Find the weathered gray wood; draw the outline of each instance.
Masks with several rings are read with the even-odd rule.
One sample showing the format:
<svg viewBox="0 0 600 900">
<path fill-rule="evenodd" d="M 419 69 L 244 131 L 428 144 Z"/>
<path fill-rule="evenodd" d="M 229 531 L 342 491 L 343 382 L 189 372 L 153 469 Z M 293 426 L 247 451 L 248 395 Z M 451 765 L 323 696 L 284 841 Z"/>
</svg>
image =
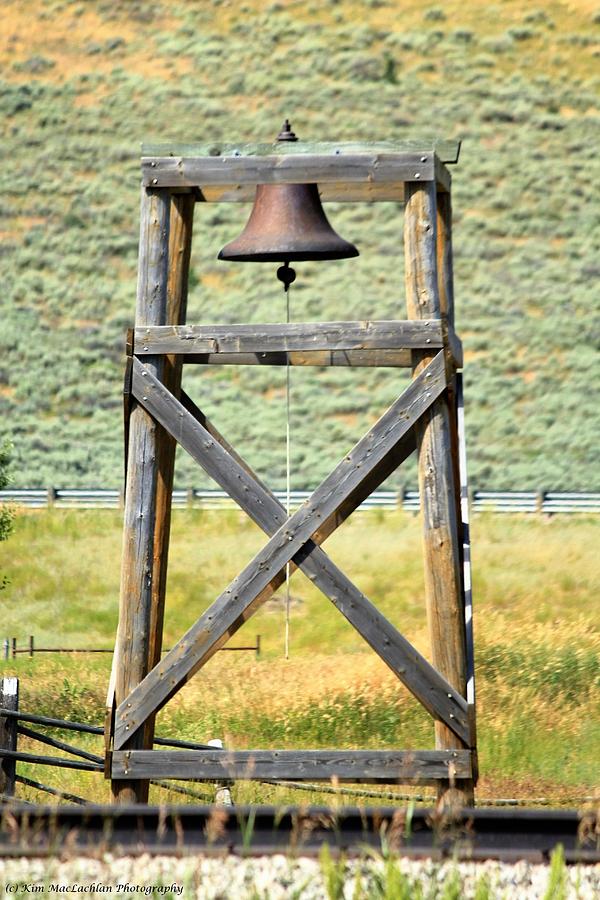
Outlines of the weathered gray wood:
<svg viewBox="0 0 600 900">
<path fill-rule="evenodd" d="M 185 364 L 212 365 L 242 365 L 283 366 L 344 367 L 398 367 L 407 368 L 412 365 L 412 351 L 402 350 L 356 350 L 334 351 L 295 351 L 283 353 L 241 353 L 191 354 L 184 357 Z"/>
<path fill-rule="evenodd" d="M 138 403 L 130 413 L 127 486 L 125 503 L 119 617 L 113 665 L 116 706 L 123 703 L 133 688 L 142 681 L 149 668 L 150 656 L 149 641 L 153 592 L 153 555 L 157 502 L 158 474 L 156 461 L 160 451 L 159 426 Z M 141 190 L 140 241 L 136 325 L 162 325 L 166 323 L 170 211 L 171 199 L 168 191 Z M 140 782 L 129 785 L 121 782 L 113 787 L 113 799 L 119 803 L 144 802 L 147 798 L 147 784 Z M 164 358 L 154 357 L 147 361 L 148 370 L 159 378 L 163 378 Z M 144 735 L 140 731 L 131 746 L 144 747 Z"/>
<path fill-rule="evenodd" d="M 442 350 L 431 363 L 322 483 L 305 503 L 278 529 L 269 542 L 155 668 L 118 708 L 115 723 L 115 749 L 122 749 L 129 734 L 138 730 L 149 714 L 158 710 L 228 638 L 275 590 L 285 567 L 315 533 L 334 519 L 340 507 L 378 465 L 382 463 L 407 434 L 424 410 L 428 408 L 445 386 L 445 369 L 443 355 Z M 179 432 L 185 428 L 185 417 L 182 413 L 180 426 L 175 422 L 168 429 L 179 439 Z M 133 381 L 144 378 L 142 364 L 135 360 Z M 151 393 L 148 389 L 146 402 L 150 410 Z"/>
<path fill-rule="evenodd" d="M 14 713 L 18 712 L 19 700 L 19 683 L 17 677 L 5 677 L 0 680 L 0 707 Z M 17 719 L 0 715 L 0 752 L 5 751 L 15 752 L 17 748 Z M 16 766 L 14 758 L 0 757 L 0 793 L 10 796 L 14 796 L 15 788 Z"/>
<path fill-rule="evenodd" d="M 141 357 L 149 354 L 232 353 L 256 353 L 299 351 L 337 351 L 376 349 L 426 349 L 442 347 L 444 343 L 440 320 L 419 322 L 403 321 L 326 322 L 240 325 L 195 325 L 139 327 L 135 330 L 135 353 Z"/>
<path fill-rule="evenodd" d="M 355 183 L 424 182 L 433 181 L 435 177 L 434 154 L 430 152 L 418 153 L 411 152 L 397 153 L 390 152 L 326 153 L 314 154 L 289 152 L 284 154 L 276 153 L 266 156 L 187 156 L 142 158 L 142 181 L 148 187 L 198 187 L 201 191 L 207 185 L 223 185 L 283 183 Z"/>
<path fill-rule="evenodd" d="M 452 209 L 450 193 L 437 193 L 437 262 L 440 311 L 446 318 L 454 339 L 459 341 L 453 331 L 455 322 L 454 307 L 452 234 Z"/>
<path fill-rule="evenodd" d="M 440 779 L 469 777 L 471 773 L 471 754 L 469 750 L 444 751 L 402 751 L 268 750 L 224 751 L 114 751 L 112 763 L 112 778 L 171 778 L 216 781 L 224 779 L 240 780 L 287 779 L 299 781 L 332 780 L 371 783 L 421 783 Z"/>
<path fill-rule="evenodd" d="M 420 158 L 435 153 L 443 163 L 454 164 L 458 161 L 461 143 L 455 140 L 435 139 L 431 141 L 407 140 L 336 142 L 306 141 L 290 142 L 236 143 L 208 142 L 146 143 L 142 144 L 141 153 L 142 157 L 212 157 L 229 156 L 242 157 L 284 155 L 339 155 L 363 153 L 371 154 L 376 153 L 412 154 Z"/>
<path fill-rule="evenodd" d="M 171 518 L 172 494 L 176 445 L 174 439 L 162 429 L 157 432 L 158 444 L 156 518 L 154 539 L 151 610 L 149 641 L 149 670 L 158 663 L 161 656 Z M 189 267 L 190 263 L 195 199 L 191 194 L 180 194 L 171 197 L 166 324 L 177 327 L 184 324 L 186 319 Z M 175 396 L 179 395 L 182 371 L 182 361 L 180 357 L 169 356 L 164 360 L 163 381 L 165 385 Z M 150 717 L 146 725 L 145 746 L 152 746 L 154 734 L 154 718 Z"/>
<path fill-rule="evenodd" d="M 451 175 L 445 164 L 436 156 L 434 160 L 434 176 L 438 192 L 443 193 L 450 193 L 451 189 Z"/>
<path fill-rule="evenodd" d="M 432 658 L 435 667 L 463 697 L 466 693 L 465 646 L 458 524 L 447 397 L 441 397 L 429 409 L 417 425 L 419 481 L 424 540 L 426 598 Z M 437 261 L 437 221 L 436 186 L 432 185 L 408 185 L 405 215 L 405 277 L 408 314 L 410 318 L 435 318 L 441 316 Z M 455 749 L 465 744 L 445 725 L 436 721 L 436 746 L 440 749 Z M 429 363 L 431 356 L 423 351 L 414 351 L 415 378 Z M 472 800 L 472 782 L 461 785 Z M 440 789 L 441 795 L 448 785 L 442 785 Z"/>
<path fill-rule="evenodd" d="M 310 580 L 324 593 L 432 715 L 438 716 L 461 735 L 466 736 L 466 703 L 411 645 L 313 542 L 309 540 L 302 551 L 302 557 L 296 562 Z M 166 427 L 175 422 L 180 443 L 205 470 L 270 537 L 288 518 L 285 509 L 274 496 L 256 477 L 250 468 L 231 449 L 225 440 L 198 410 L 195 419 L 189 409 L 189 398 L 180 404 L 150 375 L 140 377 L 153 414 Z M 406 449 L 407 455 L 412 449 L 411 443 Z"/>
</svg>

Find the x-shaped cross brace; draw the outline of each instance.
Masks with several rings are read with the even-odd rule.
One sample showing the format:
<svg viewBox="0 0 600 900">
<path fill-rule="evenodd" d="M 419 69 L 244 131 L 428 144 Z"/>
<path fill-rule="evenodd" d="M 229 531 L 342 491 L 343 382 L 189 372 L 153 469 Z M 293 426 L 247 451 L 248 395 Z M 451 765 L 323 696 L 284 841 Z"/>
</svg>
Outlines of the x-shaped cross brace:
<svg viewBox="0 0 600 900">
<path fill-rule="evenodd" d="M 318 546 L 412 451 L 415 447 L 413 426 L 443 392 L 447 384 L 443 351 L 440 352 L 295 513 L 288 518 L 284 507 L 186 397 L 179 402 L 136 357 L 133 361 L 132 392 L 138 401 L 271 538 L 263 548 L 210 607 L 118 707 L 115 718 L 114 750 L 122 749 L 150 715 L 158 711 L 180 687 L 194 675 L 284 581 L 287 563 L 300 569 L 319 587 L 432 715 L 446 724 L 468 747 L 469 733 L 466 701 L 382 615 Z"/>
</svg>

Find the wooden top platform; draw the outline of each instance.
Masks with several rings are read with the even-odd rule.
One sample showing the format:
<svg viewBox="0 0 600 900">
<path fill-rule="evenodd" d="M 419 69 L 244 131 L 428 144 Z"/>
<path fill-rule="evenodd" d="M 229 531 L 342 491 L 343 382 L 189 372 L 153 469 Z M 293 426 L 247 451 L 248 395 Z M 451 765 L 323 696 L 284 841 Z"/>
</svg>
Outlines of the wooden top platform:
<svg viewBox="0 0 600 900">
<path fill-rule="evenodd" d="M 200 200 L 211 202 L 249 201 L 253 199 L 256 185 L 270 183 L 317 183 L 323 200 L 352 201 L 403 201 L 405 182 L 435 181 L 440 191 L 450 191 L 451 177 L 446 165 L 458 162 L 460 142 L 453 141 L 351 142 L 313 142 L 299 141 L 267 144 L 146 144 L 142 146 L 142 166 L 143 184 L 147 187 L 195 190 Z"/>
</svg>

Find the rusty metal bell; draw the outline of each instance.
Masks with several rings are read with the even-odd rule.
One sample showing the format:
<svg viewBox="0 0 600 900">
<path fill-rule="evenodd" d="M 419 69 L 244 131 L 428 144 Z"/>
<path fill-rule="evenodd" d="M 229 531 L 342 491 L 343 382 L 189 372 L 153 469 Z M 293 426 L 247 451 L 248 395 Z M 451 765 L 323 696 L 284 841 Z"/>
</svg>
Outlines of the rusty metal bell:
<svg viewBox="0 0 600 900">
<path fill-rule="evenodd" d="M 316 184 L 259 184 L 257 188 L 253 207 L 248 221 L 242 233 L 219 252 L 218 258 L 222 260 L 246 262 L 256 262 L 316 260 L 329 260 L 356 257 L 359 253 L 356 247 L 339 236 L 330 225 L 322 205 Z M 278 137 L 278 142 L 297 140 L 287 119 Z"/>
<path fill-rule="evenodd" d="M 253 208 L 243 232 L 220 251 L 218 258 L 224 260 L 247 262 L 318 260 L 328 260 L 355 257 L 359 255 L 357 248 L 337 234 L 331 226 L 323 209 L 316 184 L 263 184 L 257 186 Z"/>
</svg>

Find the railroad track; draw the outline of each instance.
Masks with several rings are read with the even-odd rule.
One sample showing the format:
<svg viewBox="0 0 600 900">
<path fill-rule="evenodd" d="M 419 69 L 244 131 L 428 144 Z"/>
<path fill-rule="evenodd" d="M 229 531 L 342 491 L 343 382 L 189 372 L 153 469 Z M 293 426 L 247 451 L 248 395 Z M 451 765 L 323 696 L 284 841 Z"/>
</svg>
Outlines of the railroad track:
<svg viewBox="0 0 600 900">
<path fill-rule="evenodd" d="M 390 850 L 414 858 L 496 859 L 507 862 L 526 859 L 532 862 L 546 862 L 555 846 L 562 844 L 566 862 L 600 862 L 600 827 L 597 812 L 583 816 L 572 810 L 495 809 L 474 808 L 443 816 L 431 809 L 388 807 L 355 808 L 246 806 L 232 807 L 198 806 L 54 806 L 12 803 L 1 807 L 0 856 L 51 856 L 64 852 L 95 855 L 109 851 L 119 856 L 144 853 L 230 853 L 256 855 L 283 853 L 315 855 L 326 842 L 333 853 L 361 854 L 368 848 L 378 851 Z"/>
</svg>

